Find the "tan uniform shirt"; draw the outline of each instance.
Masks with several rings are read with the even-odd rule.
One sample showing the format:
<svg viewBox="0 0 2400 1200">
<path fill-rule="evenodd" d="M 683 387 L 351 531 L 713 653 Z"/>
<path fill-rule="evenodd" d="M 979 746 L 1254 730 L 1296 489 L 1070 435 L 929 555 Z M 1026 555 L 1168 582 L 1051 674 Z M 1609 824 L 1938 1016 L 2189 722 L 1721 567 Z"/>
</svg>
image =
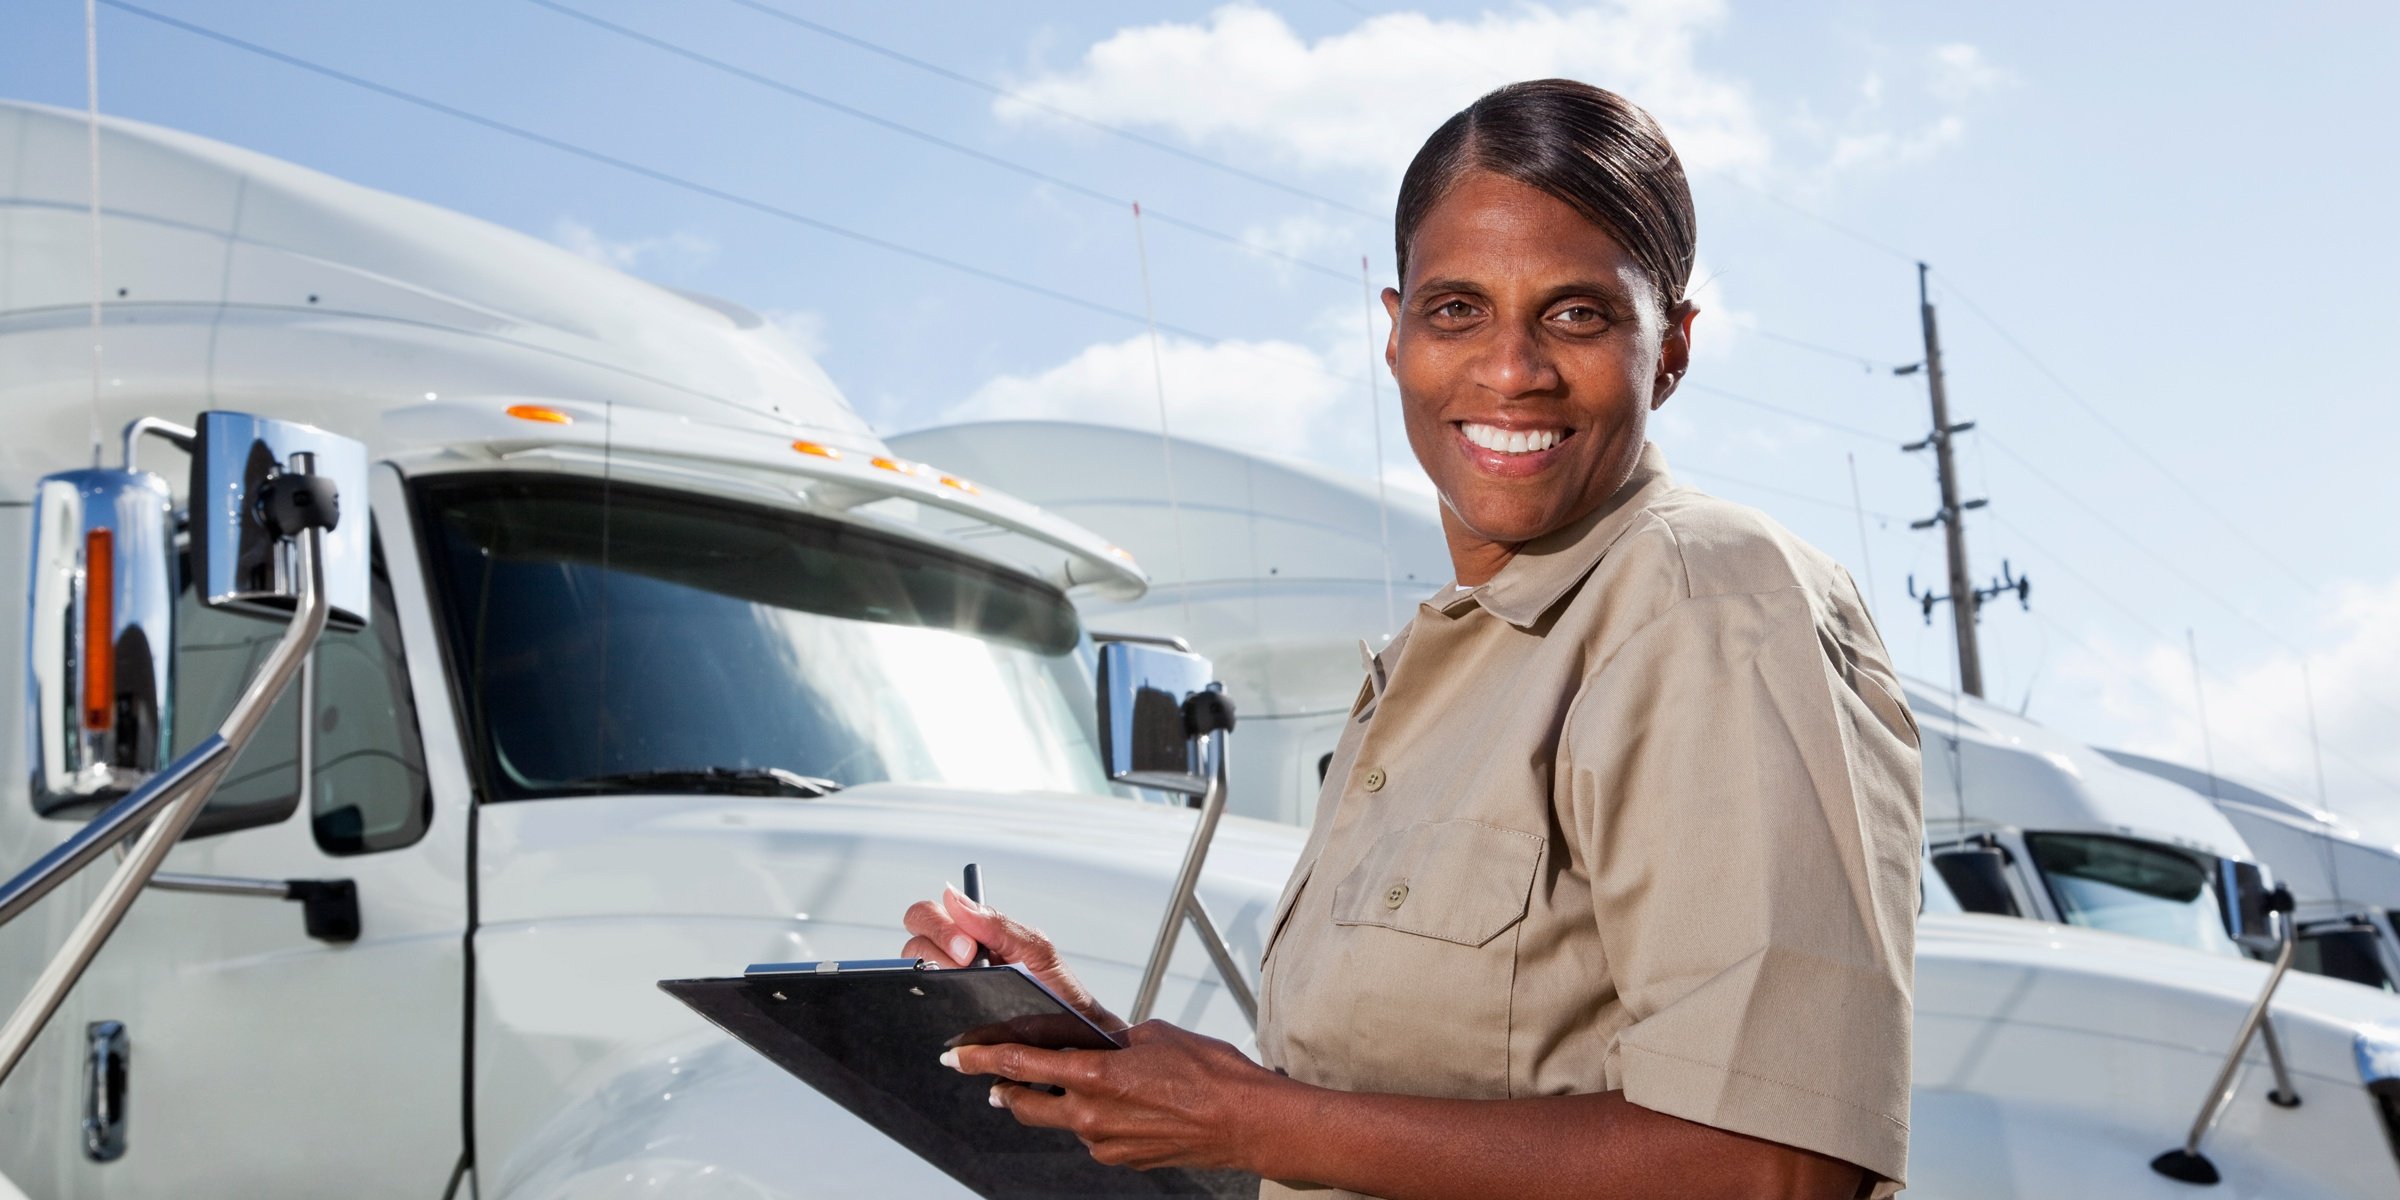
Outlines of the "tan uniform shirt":
<svg viewBox="0 0 2400 1200">
<path fill-rule="evenodd" d="M 1268 1065 L 1329 1088 L 1471 1099 L 1624 1091 L 1631 1103 L 1693 1121 L 1823 1153 L 1866 1168 L 1887 1196 L 1904 1176 L 1910 1091 L 1911 989 L 1921 820 L 1916 729 L 1858 591 L 1842 568 L 1758 512 L 1674 485 L 1653 445 L 1624 491 L 1588 518 L 1529 544 L 1487 585 L 1438 592 L 1378 659 L 1330 765 L 1310 839 L 1280 902 L 1263 969 L 1259 1046 Z M 1268 1182 L 1268 1197 L 1308 1189 Z"/>
</svg>

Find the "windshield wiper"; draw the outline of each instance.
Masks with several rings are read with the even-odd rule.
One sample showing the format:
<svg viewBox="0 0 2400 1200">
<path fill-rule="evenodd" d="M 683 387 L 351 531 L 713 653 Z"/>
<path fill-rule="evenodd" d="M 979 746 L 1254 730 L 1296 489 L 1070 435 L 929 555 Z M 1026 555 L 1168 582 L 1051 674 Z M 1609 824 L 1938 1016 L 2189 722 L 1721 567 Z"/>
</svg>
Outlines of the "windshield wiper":
<svg viewBox="0 0 2400 1200">
<path fill-rule="evenodd" d="M 566 787 L 589 787 L 628 791 L 657 790 L 769 796 L 778 795 L 810 798 L 828 795 L 843 787 L 839 782 L 772 767 L 735 768 L 713 767 L 656 769 L 603 774 L 569 782 Z"/>
</svg>

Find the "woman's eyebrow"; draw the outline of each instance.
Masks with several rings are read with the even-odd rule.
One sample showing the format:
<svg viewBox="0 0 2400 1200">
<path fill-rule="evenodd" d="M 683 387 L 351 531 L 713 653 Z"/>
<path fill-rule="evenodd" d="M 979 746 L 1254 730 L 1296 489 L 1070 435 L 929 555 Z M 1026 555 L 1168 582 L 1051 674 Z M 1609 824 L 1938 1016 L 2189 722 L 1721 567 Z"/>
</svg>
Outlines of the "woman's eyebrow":
<svg viewBox="0 0 2400 1200">
<path fill-rule="evenodd" d="M 1622 284 L 1610 281 L 1594 280 L 1575 280 L 1555 285 L 1545 292 L 1544 307 L 1568 297 L 1583 296 L 1598 297 L 1619 305 L 1627 305 L 1632 301 Z"/>
<path fill-rule="evenodd" d="M 1416 294 L 1424 295 L 1439 294 L 1454 292 L 1464 292 L 1480 296 L 1487 294 L 1487 290 L 1481 285 L 1471 280 L 1455 277 L 1421 281 L 1415 289 Z"/>
</svg>

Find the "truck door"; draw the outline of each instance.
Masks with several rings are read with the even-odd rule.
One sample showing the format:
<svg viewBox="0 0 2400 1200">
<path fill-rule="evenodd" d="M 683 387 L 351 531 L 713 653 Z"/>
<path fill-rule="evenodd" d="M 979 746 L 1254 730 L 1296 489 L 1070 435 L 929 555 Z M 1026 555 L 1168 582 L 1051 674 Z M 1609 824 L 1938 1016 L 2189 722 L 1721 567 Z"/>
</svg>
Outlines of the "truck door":
<svg viewBox="0 0 2400 1200">
<path fill-rule="evenodd" d="M 376 536 L 372 623 L 362 632 L 328 632 L 316 652 L 313 708 L 304 714 L 295 688 L 236 763 L 203 822 L 244 826 L 187 841 L 166 859 L 165 872 L 219 878 L 350 882 L 360 918 L 354 941 L 310 936 L 301 903 L 260 896 L 151 888 L 75 990 L 78 1034 L 99 1021 L 122 1022 L 125 1058 L 115 1066 L 123 1150 L 112 1162 L 77 1153 L 70 1194 L 81 1197 L 311 1196 L 440 1198 L 460 1159 L 467 796 L 455 751 L 427 753 L 427 735 L 449 738 L 448 702 L 427 623 L 413 548 L 402 515 Z M 282 626 L 204 609 L 186 594 L 178 604 L 174 727 L 179 750 L 215 726 Z M 313 731 L 313 770 L 304 782 L 299 769 L 302 717 Z M 69 1074 L 86 1090 L 110 1070 Z"/>
</svg>

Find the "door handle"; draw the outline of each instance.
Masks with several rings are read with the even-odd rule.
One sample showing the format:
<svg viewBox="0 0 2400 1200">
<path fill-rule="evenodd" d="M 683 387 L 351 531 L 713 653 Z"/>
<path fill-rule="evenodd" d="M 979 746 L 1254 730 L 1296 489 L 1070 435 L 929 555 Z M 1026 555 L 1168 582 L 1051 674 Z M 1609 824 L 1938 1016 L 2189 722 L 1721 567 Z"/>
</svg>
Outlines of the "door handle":
<svg viewBox="0 0 2400 1200">
<path fill-rule="evenodd" d="M 126 1101 L 129 1076 L 129 1041 L 124 1023 L 107 1019 L 87 1025 L 87 1057 L 85 1077 L 83 1136 L 85 1155 L 93 1161 L 106 1162 L 120 1158 L 125 1152 Z"/>
</svg>

